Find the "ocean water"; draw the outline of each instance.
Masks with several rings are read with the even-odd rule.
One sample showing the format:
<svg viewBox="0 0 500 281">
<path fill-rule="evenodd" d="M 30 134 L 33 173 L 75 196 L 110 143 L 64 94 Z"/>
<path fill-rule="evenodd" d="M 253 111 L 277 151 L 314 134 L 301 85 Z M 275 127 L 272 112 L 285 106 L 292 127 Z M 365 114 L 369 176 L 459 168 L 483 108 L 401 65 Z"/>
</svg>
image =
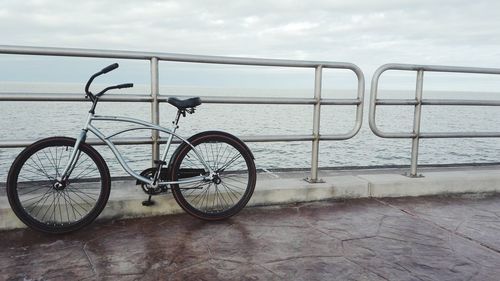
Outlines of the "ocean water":
<svg viewBox="0 0 500 281">
<path fill-rule="evenodd" d="M 311 134 L 313 109 L 311 105 L 256 105 L 202 104 L 194 114 L 181 119 L 178 133 L 185 137 L 207 130 L 224 130 L 237 136 L 260 135 L 278 135 Z M 77 137 L 91 103 L 71 102 L 0 102 L 0 140 L 25 139 L 38 139 L 56 135 Z M 320 146 L 319 167 L 410 165 L 411 139 L 383 139 L 374 135 L 368 127 L 368 107 L 369 93 L 367 92 L 362 130 L 353 138 L 343 141 L 321 141 Z M 500 138 L 470 138 L 466 139 L 425 139 L 420 142 L 419 164 L 491 163 L 500 162 Z M 470 132 L 500 132 L 500 107 L 443 106 L 423 106 L 421 132 L 455 131 Z M 257 167 L 263 169 L 292 168 L 308 168 L 311 164 L 311 142 L 276 142 L 272 143 L 247 143 L 255 155 Z M 187 96 L 200 95 L 245 96 L 308 97 L 310 93 L 299 90 L 257 90 L 163 87 L 159 92 Z M 349 132 L 354 125 L 356 106 L 321 106 L 321 134 L 336 134 Z M 413 106 L 379 106 L 377 113 L 377 124 L 382 131 L 412 132 Z M 122 103 L 100 102 L 96 114 L 126 116 L 146 120 L 150 120 L 150 105 L 146 103 Z M 133 169 L 140 171 L 151 166 L 151 145 L 118 146 Z M 480 95 L 462 92 L 424 92 L 424 98 L 481 99 L 500 99 L 498 93 L 484 93 Z M 22 148 L 8 149 L 0 148 L 0 182 L 4 182 L 10 165 Z M 113 177 L 126 175 L 109 149 L 103 146 L 97 146 L 106 160 Z M 160 124 L 168 128 L 175 114 L 175 108 L 168 104 L 160 104 Z M 93 123 L 108 134 L 129 126 L 108 122 Z M 324 92 L 327 97 L 350 98 L 355 97 L 355 91 L 340 91 Z M 408 94 L 401 91 L 387 91 L 382 98 L 407 98 Z M 149 131 L 132 131 L 122 137 L 149 136 Z M 46 86 L 29 91 L 52 92 L 56 90 Z M 0 91 L 10 91 L 6 85 Z M 65 92 L 64 87 L 57 90 Z"/>
</svg>

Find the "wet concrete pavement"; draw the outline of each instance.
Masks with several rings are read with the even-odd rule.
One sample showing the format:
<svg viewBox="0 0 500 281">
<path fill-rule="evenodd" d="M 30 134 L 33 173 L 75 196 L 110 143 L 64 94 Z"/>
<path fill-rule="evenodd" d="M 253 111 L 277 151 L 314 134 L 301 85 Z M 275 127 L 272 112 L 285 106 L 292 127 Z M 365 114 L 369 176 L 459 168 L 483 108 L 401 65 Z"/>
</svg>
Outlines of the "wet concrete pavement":
<svg viewBox="0 0 500 281">
<path fill-rule="evenodd" d="M 246 208 L 241 214 L 227 221 L 214 223 L 203 222 L 184 215 L 167 216 L 116 221 L 97 222 L 77 233 L 61 236 L 44 235 L 30 230 L 21 230 L 0 232 L 0 280 L 374 280 L 500 280 L 500 195 L 482 197 L 477 195 L 455 197 L 431 197 L 329 201 L 279 206 Z"/>
</svg>

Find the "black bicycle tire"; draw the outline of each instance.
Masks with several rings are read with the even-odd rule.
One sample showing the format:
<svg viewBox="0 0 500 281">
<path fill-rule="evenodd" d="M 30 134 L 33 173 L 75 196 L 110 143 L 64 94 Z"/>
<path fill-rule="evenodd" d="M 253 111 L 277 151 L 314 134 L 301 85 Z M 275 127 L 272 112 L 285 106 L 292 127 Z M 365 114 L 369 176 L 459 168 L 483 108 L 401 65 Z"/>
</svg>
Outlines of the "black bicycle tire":
<svg viewBox="0 0 500 281">
<path fill-rule="evenodd" d="M 238 138 L 230 134 L 219 131 L 207 131 L 194 135 L 187 140 L 194 146 L 213 140 L 223 140 L 232 144 L 234 148 L 238 150 L 244 158 L 248 168 L 249 177 L 249 181 L 243 196 L 234 206 L 220 213 L 206 213 L 192 206 L 185 198 L 182 193 L 178 184 L 171 185 L 171 188 L 174 198 L 181 208 L 189 214 L 199 219 L 213 221 L 226 219 L 239 213 L 246 205 L 253 194 L 255 188 L 257 175 L 253 155 L 248 147 Z M 169 178 L 172 181 L 177 180 L 177 176 L 182 160 L 193 148 L 187 143 L 182 143 L 176 150 L 172 157 L 169 165 L 170 169 Z"/>
<path fill-rule="evenodd" d="M 64 137 L 50 137 L 38 141 L 25 148 L 15 159 L 9 171 L 7 179 L 6 188 L 9 204 L 16 215 L 22 222 L 31 228 L 42 232 L 54 234 L 60 234 L 72 232 L 81 229 L 95 220 L 103 210 L 109 198 L 111 185 L 111 180 L 108 166 L 100 154 L 91 146 L 85 143 L 80 144 L 79 150 L 87 154 L 93 160 L 97 167 L 101 178 L 101 190 L 100 195 L 95 205 L 90 212 L 79 221 L 62 226 L 55 226 L 43 223 L 35 219 L 25 211 L 19 199 L 17 188 L 17 182 L 19 174 L 25 162 L 34 154 L 44 148 L 54 146 L 64 146 L 73 147 L 76 141 L 76 139 Z"/>
</svg>

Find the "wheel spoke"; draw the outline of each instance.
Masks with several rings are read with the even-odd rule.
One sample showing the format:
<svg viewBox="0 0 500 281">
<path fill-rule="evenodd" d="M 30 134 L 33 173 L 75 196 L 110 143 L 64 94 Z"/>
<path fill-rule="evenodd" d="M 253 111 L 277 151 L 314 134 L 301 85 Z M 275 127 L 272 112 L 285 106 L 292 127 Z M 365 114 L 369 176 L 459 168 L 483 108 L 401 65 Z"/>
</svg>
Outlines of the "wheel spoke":
<svg viewBox="0 0 500 281">
<path fill-rule="evenodd" d="M 241 157 L 242 157 L 241 154 L 235 154 L 232 158 L 221 167 L 218 169 L 222 171 L 229 167 L 237 160 Z"/>
<path fill-rule="evenodd" d="M 43 165 L 43 163 L 40 159 L 37 153 L 35 155 L 41 166 L 40 169 L 46 176 L 49 180 L 53 180 L 54 178 L 49 175 L 45 169 L 45 165 Z M 35 164 L 34 158 L 33 161 Z"/>
<path fill-rule="evenodd" d="M 33 168 L 40 173 L 38 174 L 42 176 L 43 176 L 50 180 L 52 180 L 52 179 L 36 162 L 33 158 L 30 158 L 30 159 L 34 165 L 38 167 L 34 168 L 36 167 L 30 165 L 27 163 L 25 164 Z"/>
<path fill-rule="evenodd" d="M 38 203 L 39 203 L 43 200 L 42 204 L 41 205 L 43 206 L 50 196 L 50 194 L 48 190 L 47 192 L 43 194 L 39 200 L 34 203 L 27 206 L 26 209 L 29 209 L 31 206 L 30 212 L 33 212 L 38 205 Z M 39 209 L 39 211 L 35 214 L 35 218 L 37 216 L 41 209 Z M 25 200 L 28 201 L 30 200 Z"/>
</svg>

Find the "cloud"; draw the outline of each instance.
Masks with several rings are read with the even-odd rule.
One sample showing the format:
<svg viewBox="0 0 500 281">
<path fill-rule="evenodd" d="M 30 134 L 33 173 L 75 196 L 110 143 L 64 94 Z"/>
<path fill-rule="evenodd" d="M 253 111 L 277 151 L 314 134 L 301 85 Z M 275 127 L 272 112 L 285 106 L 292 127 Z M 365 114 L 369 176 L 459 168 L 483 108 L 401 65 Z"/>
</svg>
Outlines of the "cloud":
<svg viewBox="0 0 500 281">
<path fill-rule="evenodd" d="M 358 64 L 367 73 L 372 73 L 377 66 L 391 62 L 480 66 L 495 67 L 500 64 L 500 54 L 497 47 L 500 43 L 500 18 L 496 15 L 500 7 L 500 2 L 494 0 L 484 1 L 447 0 L 441 1 L 415 0 L 394 2 L 389 0 L 373 1 L 286 1 L 282 0 L 270 1 L 152 1 L 113 0 L 105 1 L 56 1 L 26 0 L 22 1 L 4 1 L 0 11 L 2 44 L 111 49 L 119 49 L 202 54 L 312 60 L 347 61 Z"/>
</svg>

